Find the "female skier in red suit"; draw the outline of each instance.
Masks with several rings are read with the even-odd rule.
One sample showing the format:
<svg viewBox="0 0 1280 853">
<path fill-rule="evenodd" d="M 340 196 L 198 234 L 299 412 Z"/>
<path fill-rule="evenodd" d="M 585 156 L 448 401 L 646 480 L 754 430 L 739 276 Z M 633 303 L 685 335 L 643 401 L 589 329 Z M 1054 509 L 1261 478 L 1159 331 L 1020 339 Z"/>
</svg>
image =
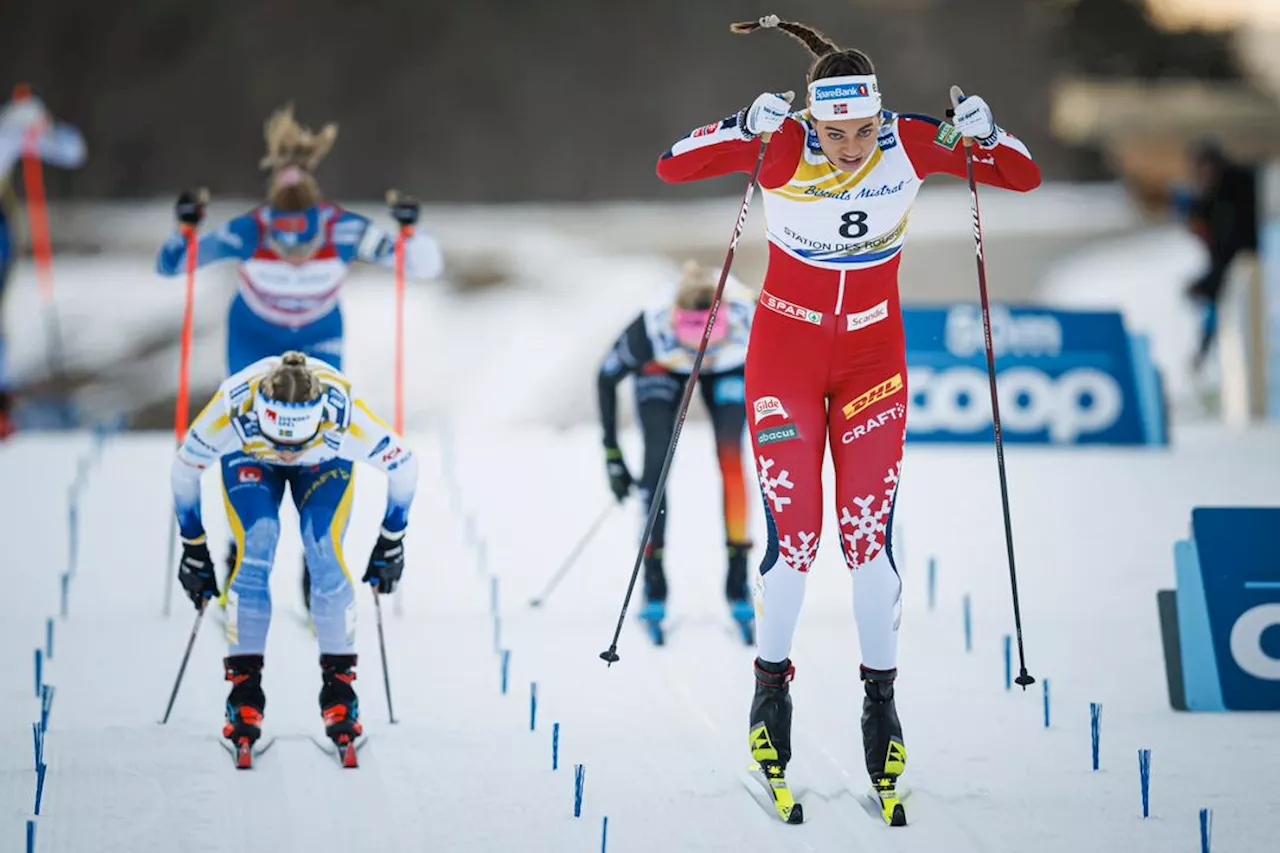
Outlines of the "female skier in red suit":
<svg viewBox="0 0 1280 853">
<path fill-rule="evenodd" d="M 753 171 L 765 134 L 772 134 L 759 175 L 769 244 L 769 263 L 749 343 L 745 372 L 748 420 L 768 528 L 767 548 L 759 570 L 755 692 L 750 713 L 750 743 L 754 758 L 770 782 L 781 818 L 794 823 L 803 819 L 785 784 L 785 768 L 791 754 L 791 642 L 822 526 L 822 466 L 828 442 L 833 454 L 841 550 L 852 574 L 865 694 L 862 721 L 866 766 L 890 824 L 906 822 L 895 788 L 906 754 L 894 700 L 901 584 L 888 543 L 903 451 L 908 391 L 897 273 L 912 204 L 924 179 L 931 174 L 966 175 L 964 144 L 974 143 L 975 178 L 981 183 L 1024 192 L 1039 186 L 1039 170 L 1023 143 L 994 124 L 991 110 L 979 96 L 962 100 L 952 123 L 884 110 L 872 62 L 862 51 L 839 48 L 817 30 L 771 16 L 731 27 L 738 34 L 776 27 L 801 42 L 816 56 L 808 74 L 807 108 L 792 115 L 785 99 L 767 92 L 737 114 L 697 129 L 673 145 L 656 166 L 659 177 L 672 183 Z"/>
</svg>

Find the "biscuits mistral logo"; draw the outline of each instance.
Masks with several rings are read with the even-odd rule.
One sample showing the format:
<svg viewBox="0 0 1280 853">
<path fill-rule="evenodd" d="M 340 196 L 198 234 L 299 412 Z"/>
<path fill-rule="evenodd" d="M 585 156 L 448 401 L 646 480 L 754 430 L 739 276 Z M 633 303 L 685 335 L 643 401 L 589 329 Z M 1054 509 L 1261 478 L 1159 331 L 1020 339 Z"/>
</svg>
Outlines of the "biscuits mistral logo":
<svg viewBox="0 0 1280 853">
<path fill-rule="evenodd" d="M 754 422 L 758 424 L 762 420 L 771 416 L 780 416 L 786 419 L 787 415 L 781 402 L 776 396 L 765 396 L 756 399 L 753 404 L 754 416 Z"/>
<path fill-rule="evenodd" d="M 847 331 L 854 331 L 888 318 L 887 299 L 867 310 L 847 315 Z"/>
<path fill-rule="evenodd" d="M 852 400 L 842 408 L 846 419 L 851 419 L 872 404 L 899 391 L 904 387 L 901 374 L 896 372 L 892 377 L 864 392 Z"/>
</svg>

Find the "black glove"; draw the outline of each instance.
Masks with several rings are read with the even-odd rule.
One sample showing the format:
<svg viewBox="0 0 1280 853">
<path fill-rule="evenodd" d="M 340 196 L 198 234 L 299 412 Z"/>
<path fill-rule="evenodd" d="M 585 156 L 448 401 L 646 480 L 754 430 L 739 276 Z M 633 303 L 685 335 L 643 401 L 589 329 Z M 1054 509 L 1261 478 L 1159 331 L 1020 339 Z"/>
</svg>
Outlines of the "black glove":
<svg viewBox="0 0 1280 853">
<path fill-rule="evenodd" d="M 219 595 L 214 566 L 206 541 L 202 540 L 197 543 L 182 539 L 183 554 L 179 568 L 178 577 L 181 584 L 197 609 L 207 600 Z"/>
<path fill-rule="evenodd" d="M 376 584 L 376 591 L 381 594 L 392 594 L 402 574 L 404 567 L 403 531 L 390 535 L 385 529 L 380 532 L 379 537 L 372 551 L 366 572 L 362 578 L 362 582 Z"/>
<path fill-rule="evenodd" d="M 606 468 L 611 489 L 619 503 L 628 496 L 634 481 L 626 466 L 620 449 L 616 447 L 606 447 Z"/>
<path fill-rule="evenodd" d="M 190 191 L 184 191 L 179 197 L 175 205 L 175 213 L 179 222 L 186 225 L 196 226 L 202 221 L 205 211 L 205 205 L 197 193 Z"/>
<path fill-rule="evenodd" d="M 390 208 L 391 216 L 403 226 L 410 227 L 417 223 L 420 215 L 420 202 L 409 196 L 398 196 Z"/>
</svg>

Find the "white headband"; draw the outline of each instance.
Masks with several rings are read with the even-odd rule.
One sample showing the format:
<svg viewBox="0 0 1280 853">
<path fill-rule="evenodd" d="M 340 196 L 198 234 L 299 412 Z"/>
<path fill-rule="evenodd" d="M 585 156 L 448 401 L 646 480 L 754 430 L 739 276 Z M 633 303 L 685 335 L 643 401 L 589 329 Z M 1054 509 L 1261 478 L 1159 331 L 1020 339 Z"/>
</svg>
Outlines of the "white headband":
<svg viewBox="0 0 1280 853">
<path fill-rule="evenodd" d="M 876 75 L 858 75 L 826 78 L 813 81 L 808 87 L 810 115 L 817 120 L 832 121 L 873 117 L 880 114 L 882 104 Z"/>
<path fill-rule="evenodd" d="M 291 403 L 269 399 L 259 390 L 254 401 L 254 409 L 257 414 L 260 433 L 273 443 L 287 445 L 304 443 L 318 433 L 323 417 L 324 396 L 319 396 L 316 400 L 298 403 Z"/>
</svg>

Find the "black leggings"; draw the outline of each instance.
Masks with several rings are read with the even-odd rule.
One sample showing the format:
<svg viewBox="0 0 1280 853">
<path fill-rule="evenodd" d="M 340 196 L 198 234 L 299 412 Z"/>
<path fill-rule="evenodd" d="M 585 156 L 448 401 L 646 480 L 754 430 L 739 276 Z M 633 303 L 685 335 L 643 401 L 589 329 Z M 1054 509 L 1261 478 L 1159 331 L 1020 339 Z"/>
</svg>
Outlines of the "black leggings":
<svg viewBox="0 0 1280 853">
<path fill-rule="evenodd" d="M 702 399 L 710 415 L 715 434 L 716 450 L 722 477 L 725 539 L 727 543 L 742 545 L 748 543 L 746 490 L 742 460 L 742 439 L 746 421 L 744 372 L 739 369 L 715 374 L 700 374 L 698 381 Z M 680 402 L 688 377 L 662 371 L 639 373 L 635 378 L 636 405 L 643 432 L 645 454 L 643 471 L 639 481 L 640 495 L 646 515 L 651 510 L 653 495 L 673 432 Z M 663 510 L 658 515 L 650 545 L 656 549 L 664 546 L 666 506 L 664 498 Z"/>
</svg>

